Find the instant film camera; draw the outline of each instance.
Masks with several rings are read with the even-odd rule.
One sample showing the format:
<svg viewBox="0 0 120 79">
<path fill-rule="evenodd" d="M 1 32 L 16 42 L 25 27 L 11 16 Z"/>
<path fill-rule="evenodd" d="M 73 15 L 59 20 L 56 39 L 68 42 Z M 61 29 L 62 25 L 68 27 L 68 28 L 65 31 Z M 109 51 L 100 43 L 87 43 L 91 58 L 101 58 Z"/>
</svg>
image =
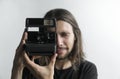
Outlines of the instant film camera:
<svg viewBox="0 0 120 79">
<path fill-rule="evenodd" d="M 25 47 L 26 52 L 30 55 L 53 55 L 55 53 L 56 49 L 56 31 L 55 33 L 56 29 L 56 20 L 54 19 L 38 18 L 27 18 L 26 21 L 26 26 L 27 38 L 26 42 Z M 50 31 L 53 30 L 55 31 Z"/>
</svg>

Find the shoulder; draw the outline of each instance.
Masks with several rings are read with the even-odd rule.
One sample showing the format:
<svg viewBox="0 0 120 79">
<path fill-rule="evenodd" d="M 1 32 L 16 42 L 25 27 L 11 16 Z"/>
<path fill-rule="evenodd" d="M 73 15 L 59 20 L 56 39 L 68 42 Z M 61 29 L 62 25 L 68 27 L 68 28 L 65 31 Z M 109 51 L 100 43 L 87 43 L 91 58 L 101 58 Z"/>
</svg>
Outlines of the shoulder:
<svg viewBox="0 0 120 79">
<path fill-rule="evenodd" d="M 98 76 L 97 72 L 97 68 L 95 64 L 89 61 L 85 60 L 86 61 L 82 61 L 79 68 L 81 75 L 84 77 L 89 77 L 89 79 L 93 79 L 97 79 L 97 74 Z M 88 78 L 84 78 L 86 79 Z M 90 77 L 91 77 L 92 78 L 90 78 Z"/>
<path fill-rule="evenodd" d="M 85 60 L 80 63 L 80 67 L 82 67 L 86 69 L 96 68 L 96 65 L 93 63 L 89 61 Z"/>
</svg>

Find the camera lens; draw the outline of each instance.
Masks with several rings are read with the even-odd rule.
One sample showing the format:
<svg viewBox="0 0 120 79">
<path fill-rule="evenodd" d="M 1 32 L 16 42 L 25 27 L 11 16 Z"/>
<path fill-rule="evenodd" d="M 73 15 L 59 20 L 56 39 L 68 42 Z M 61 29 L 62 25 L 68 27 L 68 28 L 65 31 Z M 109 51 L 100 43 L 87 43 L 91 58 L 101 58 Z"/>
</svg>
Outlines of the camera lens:
<svg viewBox="0 0 120 79">
<path fill-rule="evenodd" d="M 28 42 L 33 43 L 37 43 L 38 41 L 38 36 L 39 36 L 38 32 L 28 32 Z"/>
<path fill-rule="evenodd" d="M 48 35 L 47 38 L 49 43 L 54 43 L 55 39 L 55 32 L 50 32 L 46 35 Z"/>
</svg>

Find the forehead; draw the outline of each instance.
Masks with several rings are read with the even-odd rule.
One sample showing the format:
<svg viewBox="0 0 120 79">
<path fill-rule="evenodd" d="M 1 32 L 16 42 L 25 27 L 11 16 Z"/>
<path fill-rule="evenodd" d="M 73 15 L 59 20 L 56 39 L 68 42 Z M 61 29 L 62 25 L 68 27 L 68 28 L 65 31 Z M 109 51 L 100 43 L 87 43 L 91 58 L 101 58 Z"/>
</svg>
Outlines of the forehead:
<svg viewBox="0 0 120 79">
<path fill-rule="evenodd" d="M 68 23 L 64 21 L 60 20 L 56 22 L 56 31 L 57 33 L 62 32 L 73 32 L 73 30 L 71 24 Z M 55 31 L 55 28 L 51 28 L 48 30 L 52 31 Z"/>
<path fill-rule="evenodd" d="M 64 21 L 60 20 L 56 22 L 58 23 L 57 24 L 56 31 L 59 32 L 73 32 L 73 30 L 71 24 L 70 24 Z"/>
</svg>

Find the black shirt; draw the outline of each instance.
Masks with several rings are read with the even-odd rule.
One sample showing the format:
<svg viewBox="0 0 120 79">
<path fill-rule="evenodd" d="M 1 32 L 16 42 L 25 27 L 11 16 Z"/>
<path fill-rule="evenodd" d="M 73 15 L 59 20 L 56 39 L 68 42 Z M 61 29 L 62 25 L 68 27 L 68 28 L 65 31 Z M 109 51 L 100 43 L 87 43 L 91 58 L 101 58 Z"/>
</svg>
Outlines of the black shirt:
<svg viewBox="0 0 120 79">
<path fill-rule="evenodd" d="M 73 69 L 73 67 L 68 68 L 63 70 L 59 70 L 55 69 L 54 75 L 54 79 L 97 79 L 97 74 L 98 76 L 97 71 L 97 69 L 95 65 L 95 64 L 92 63 L 88 61 L 82 61 L 78 69 L 78 70 Z M 24 69 L 23 74 L 23 78 L 21 79 L 36 79 L 36 78 L 32 76 L 32 73 L 31 75 L 28 69 Z"/>
<path fill-rule="evenodd" d="M 71 67 L 67 69 L 61 70 L 59 70 L 55 69 L 54 79 L 97 79 L 97 70 L 95 64 L 92 63 L 88 61 L 85 61 L 81 62 L 81 63 L 78 70 L 75 70 Z"/>
</svg>

